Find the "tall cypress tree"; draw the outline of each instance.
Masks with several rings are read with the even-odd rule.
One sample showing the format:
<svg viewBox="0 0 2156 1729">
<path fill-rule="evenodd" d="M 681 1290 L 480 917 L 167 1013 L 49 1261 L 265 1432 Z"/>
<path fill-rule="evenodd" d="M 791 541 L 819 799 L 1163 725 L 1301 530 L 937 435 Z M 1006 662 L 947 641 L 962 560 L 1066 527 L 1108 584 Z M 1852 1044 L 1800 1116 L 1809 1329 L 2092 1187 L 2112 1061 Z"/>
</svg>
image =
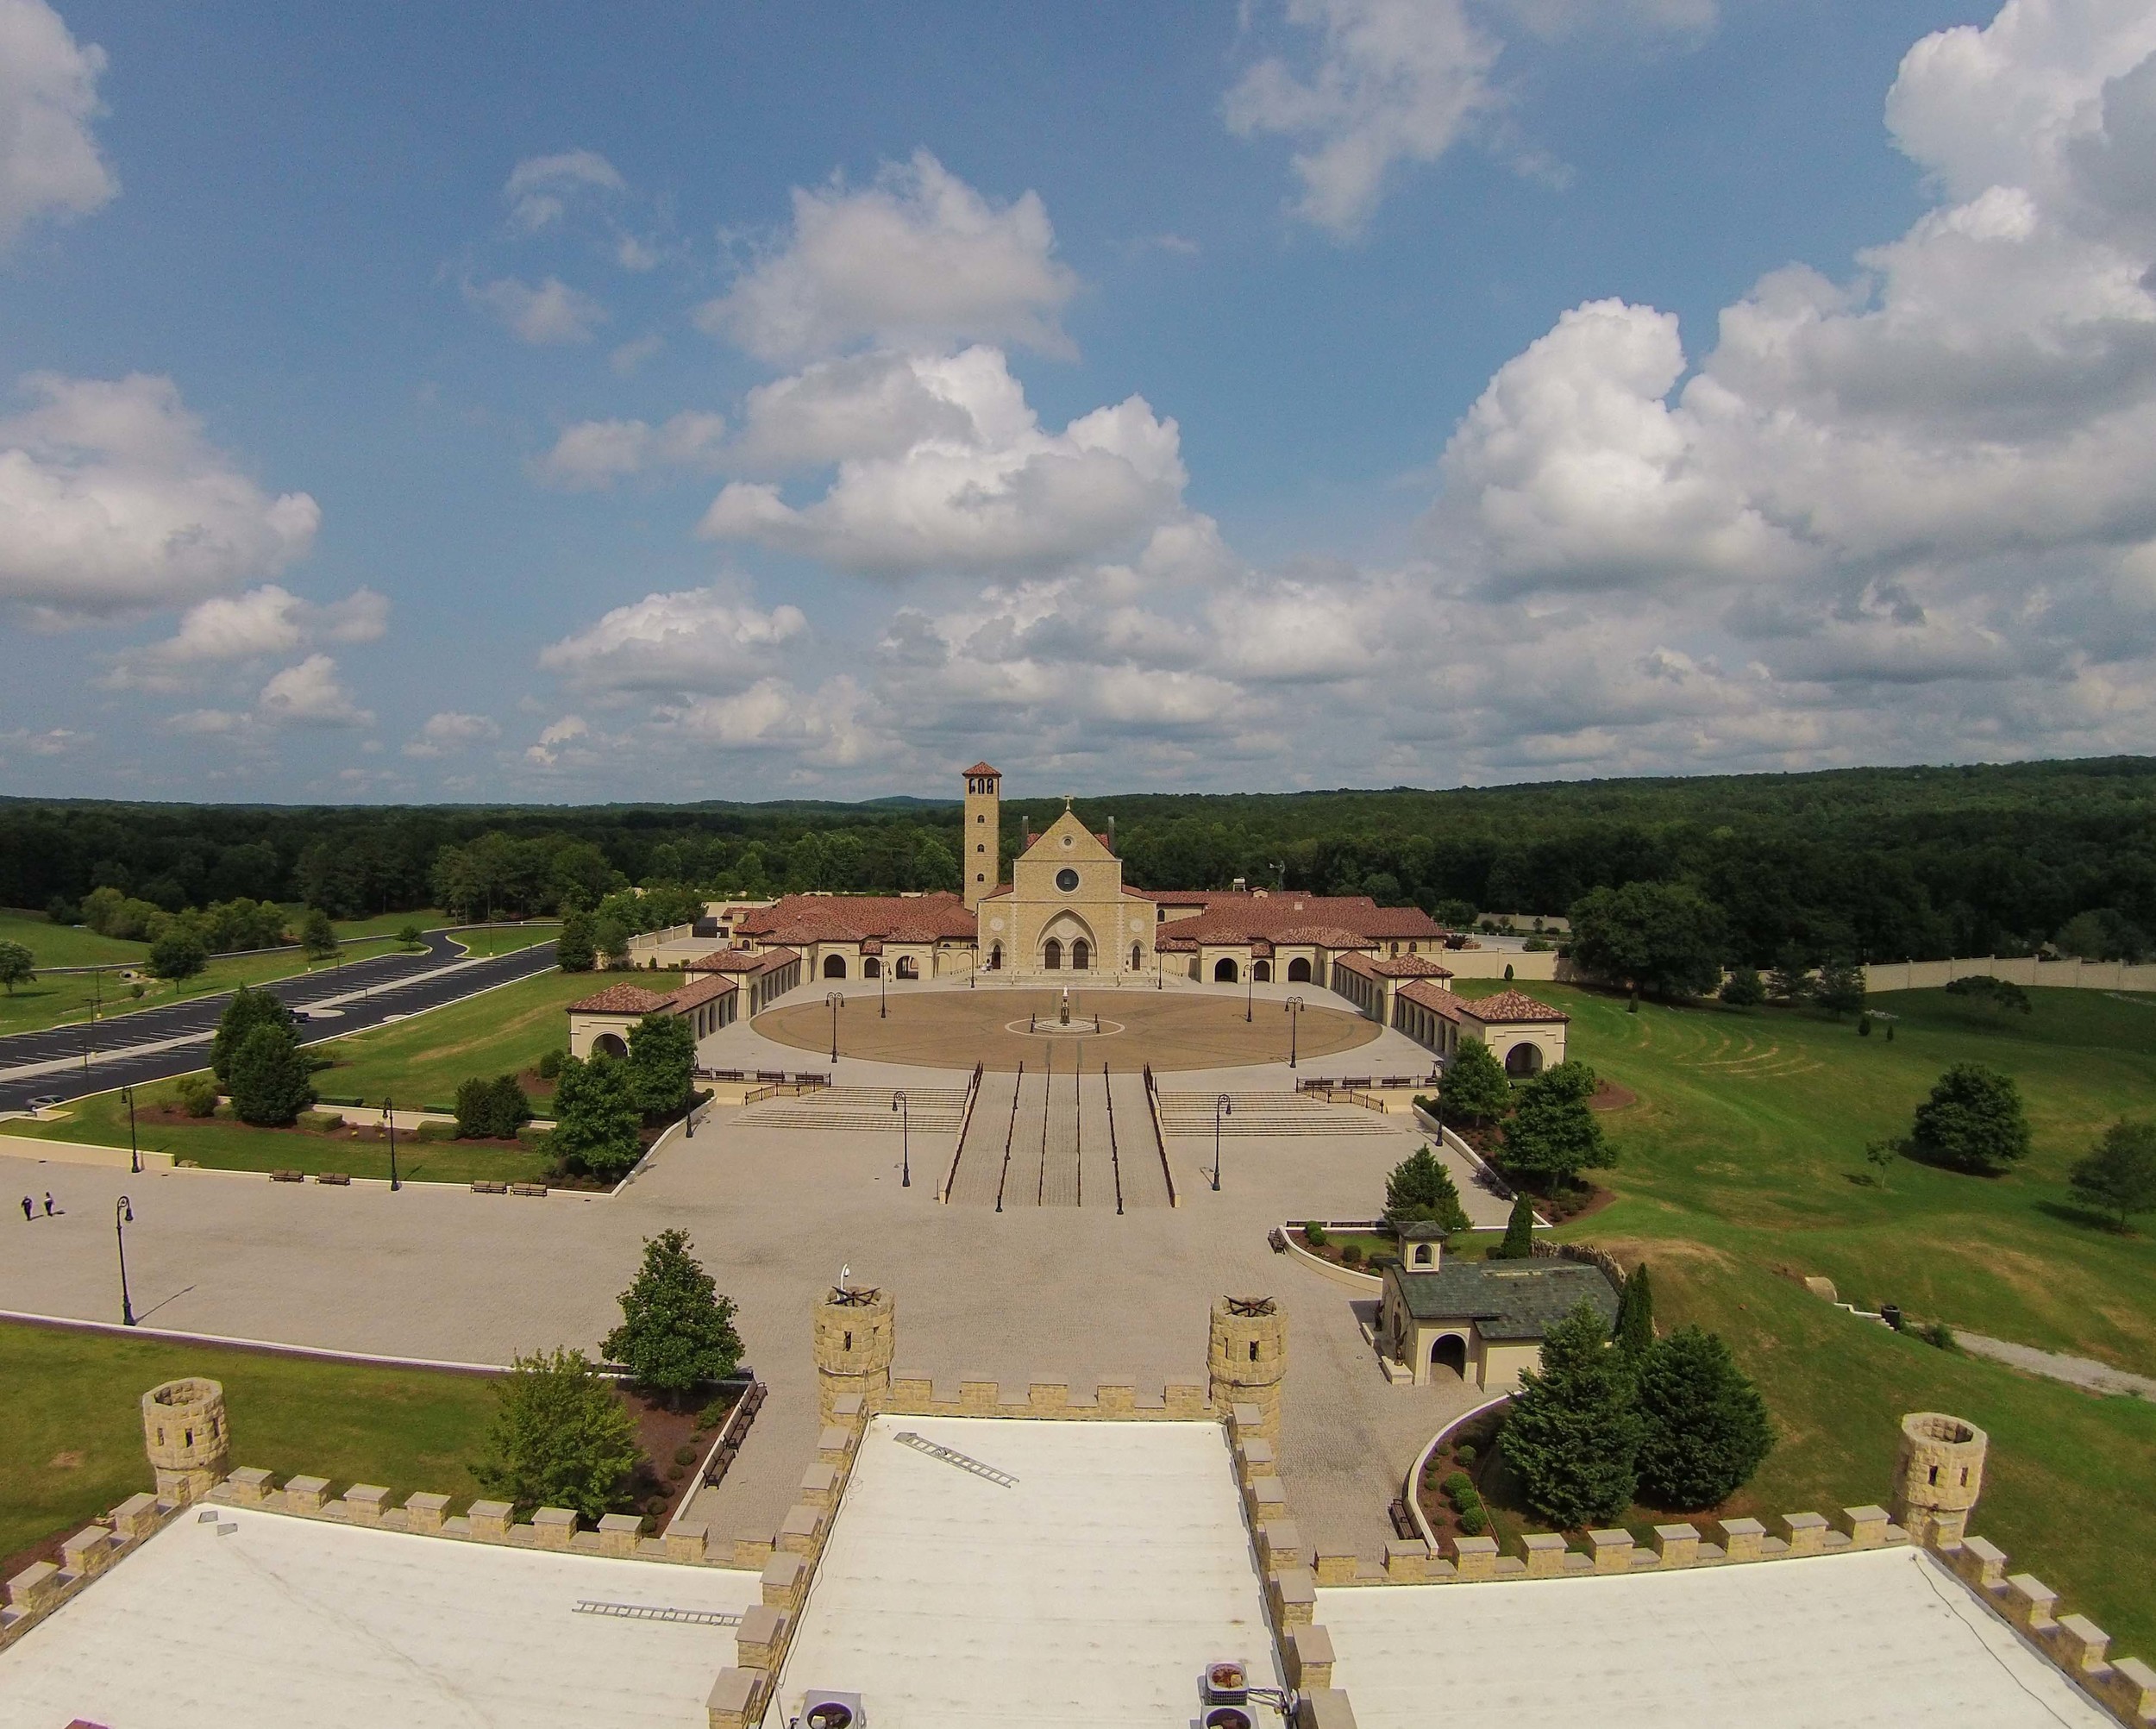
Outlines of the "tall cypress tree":
<svg viewBox="0 0 2156 1729">
<path fill-rule="evenodd" d="M 1502 1240 L 1494 1258 L 1505 1259 L 1531 1259 L 1534 1215 L 1530 1198 L 1524 1191 L 1516 1195 Z"/>
<path fill-rule="evenodd" d="M 1604 1321 L 1584 1299 L 1571 1313 L 1550 1329 L 1542 1345 L 1540 1372 L 1526 1371 L 1500 1442 L 1531 1507 L 1555 1526 L 1570 1528 L 1614 1520 L 1631 1501 L 1636 1488 L 1635 1463 L 1642 1431 L 1630 1371 L 1608 1343 Z"/>
<path fill-rule="evenodd" d="M 1652 1313 L 1652 1297 L 1647 1265 L 1643 1261 L 1626 1276 L 1621 1290 L 1614 1336 L 1617 1350 L 1636 1369 L 1656 1343 Z"/>
</svg>

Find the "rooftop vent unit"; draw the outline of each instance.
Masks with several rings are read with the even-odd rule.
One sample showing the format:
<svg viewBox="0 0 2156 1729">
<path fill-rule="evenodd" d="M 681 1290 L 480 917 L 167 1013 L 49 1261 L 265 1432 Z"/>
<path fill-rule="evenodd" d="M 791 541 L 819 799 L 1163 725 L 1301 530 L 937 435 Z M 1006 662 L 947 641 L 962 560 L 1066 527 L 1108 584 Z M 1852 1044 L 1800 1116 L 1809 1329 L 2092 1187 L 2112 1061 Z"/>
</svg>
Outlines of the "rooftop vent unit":
<svg viewBox="0 0 2156 1729">
<path fill-rule="evenodd" d="M 794 1721 L 803 1729 L 865 1729 L 868 1722 L 860 1695 L 812 1688 L 805 1695 L 801 1714 Z"/>
<path fill-rule="evenodd" d="M 1246 1665 L 1241 1659 L 1219 1659 L 1208 1663 L 1201 1678 L 1201 1692 L 1204 1702 L 1209 1706 L 1239 1706 L 1247 1702 L 1250 1692 Z M 1210 1726 L 1213 1720 L 1210 1714 L 1206 1720 Z"/>
</svg>

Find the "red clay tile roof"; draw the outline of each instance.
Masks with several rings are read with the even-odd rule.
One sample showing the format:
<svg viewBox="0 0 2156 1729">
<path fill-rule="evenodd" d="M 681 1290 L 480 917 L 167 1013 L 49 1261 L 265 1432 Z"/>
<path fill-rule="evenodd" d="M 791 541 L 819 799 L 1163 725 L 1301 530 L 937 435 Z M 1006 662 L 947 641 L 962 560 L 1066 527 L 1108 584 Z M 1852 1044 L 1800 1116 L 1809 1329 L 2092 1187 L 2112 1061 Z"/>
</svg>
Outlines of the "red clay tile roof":
<svg viewBox="0 0 2156 1729">
<path fill-rule="evenodd" d="M 734 947 L 711 954 L 685 966 L 684 970 L 687 974 L 714 973 L 734 974 L 761 974 L 799 961 L 799 955 L 793 949 L 779 947 L 755 953 Z"/>
<path fill-rule="evenodd" d="M 665 999 L 666 1005 L 674 1012 L 679 1014 L 700 1006 L 716 999 L 736 993 L 738 987 L 733 980 L 716 974 L 706 974 L 693 978 Z"/>
<path fill-rule="evenodd" d="M 1169 934 L 1164 930 L 1156 938 L 1155 947 L 1158 952 L 1195 952 L 1199 946 L 1196 941 Z"/>
<path fill-rule="evenodd" d="M 660 1011 L 667 1006 L 670 998 L 635 985 L 621 983 L 607 987 L 592 996 L 570 1004 L 567 1012 L 640 1015 Z"/>
<path fill-rule="evenodd" d="M 860 942 L 876 937 L 887 943 L 924 943 L 943 939 L 968 939 L 976 935 L 976 920 L 956 893 L 940 892 L 918 896 L 788 894 L 768 907 L 736 921 L 738 934 L 795 946 L 820 942 Z"/>
<path fill-rule="evenodd" d="M 1531 998 L 1516 990 L 1508 989 L 1492 995 L 1466 1001 L 1464 1009 L 1473 1018 L 1487 1024 L 1537 1022 L 1569 1022 L 1570 1016 L 1554 1007 Z"/>
<path fill-rule="evenodd" d="M 1000 772 L 982 761 L 962 772 L 965 775 L 971 776 L 985 775 L 1000 777 Z"/>
<path fill-rule="evenodd" d="M 1418 1005 L 1448 1020 L 1457 1022 L 1466 1012 L 1463 1000 L 1450 991 L 1427 980 L 1417 979 L 1401 986 L 1397 993 L 1398 999 Z"/>
<path fill-rule="evenodd" d="M 1451 970 L 1422 955 L 1412 955 L 1379 959 L 1371 963 L 1372 970 L 1381 977 L 1407 979 L 1420 978 L 1451 978 L 1454 975 Z"/>
<path fill-rule="evenodd" d="M 1439 941 L 1444 930 L 1417 907 L 1380 908 L 1369 897 L 1323 897 L 1291 891 L 1234 892 L 1130 891 L 1163 905 L 1199 905 L 1205 909 L 1195 916 L 1171 921 L 1177 931 L 1202 940 L 1237 942 L 1264 937 L 1276 943 L 1314 943 L 1329 947 L 1364 947 L 1376 941 L 1401 938 Z M 1345 932 L 1349 940 L 1337 944 L 1327 938 Z"/>
</svg>

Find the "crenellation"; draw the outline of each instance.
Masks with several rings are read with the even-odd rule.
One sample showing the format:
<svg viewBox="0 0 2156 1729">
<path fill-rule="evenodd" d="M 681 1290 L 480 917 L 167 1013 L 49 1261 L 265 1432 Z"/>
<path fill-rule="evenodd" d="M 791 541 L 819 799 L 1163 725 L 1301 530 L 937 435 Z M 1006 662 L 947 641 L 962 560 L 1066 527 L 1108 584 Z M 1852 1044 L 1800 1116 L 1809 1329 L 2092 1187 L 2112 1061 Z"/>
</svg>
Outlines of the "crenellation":
<svg viewBox="0 0 2156 1729">
<path fill-rule="evenodd" d="M 1457 1578 L 1461 1582 L 1485 1581 L 1495 1576 L 1500 1547 L 1495 1538 L 1488 1536 L 1470 1536 L 1455 1538 L 1453 1561 Z"/>
<path fill-rule="evenodd" d="M 379 1526 L 382 1524 L 385 1501 L 391 1491 L 386 1486 L 360 1484 L 348 1488 L 342 1498 L 347 1522 L 367 1526 Z"/>
<path fill-rule="evenodd" d="M 467 1513 L 469 1534 L 475 1540 L 501 1543 L 509 1542 L 514 1508 L 510 1502 L 491 1500 L 479 1500 L 471 1503 Z"/>
<path fill-rule="evenodd" d="M 1388 1582 L 1402 1584 L 1421 1584 L 1428 1582 L 1428 1566 L 1432 1557 L 1429 1545 L 1418 1538 L 1410 1539 L 1388 1539 L 1386 1544 L 1383 1572 Z"/>
<path fill-rule="evenodd" d="M 1868 1504 L 1864 1507 L 1843 1508 L 1837 1524 L 1848 1538 L 1850 1547 L 1858 1550 L 1869 1550 L 1885 1546 L 1890 1517 L 1885 1508 Z"/>
<path fill-rule="evenodd" d="M 319 1476 L 301 1475 L 289 1479 L 283 1492 L 285 1508 L 289 1511 L 310 1514 L 321 1513 L 328 1499 L 329 1480 Z"/>
<path fill-rule="evenodd" d="M 1968 1537 L 1946 1558 L 1957 1575 L 1982 1592 L 1995 1592 L 2003 1588 L 2008 1557 L 2005 1552 L 1982 1537 Z"/>
<path fill-rule="evenodd" d="M 2002 1603 L 2009 1619 L 2026 1631 L 2039 1635 L 2049 1630 L 2054 1622 L 2053 1610 L 2058 1594 L 2031 1574 L 2013 1575 L 2006 1580 Z"/>
<path fill-rule="evenodd" d="M 1802 1512 L 1778 1516 L 1777 1522 L 1781 1527 L 1787 1554 L 1794 1557 L 1821 1553 L 1828 1526 L 1826 1518 L 1814 1512 Z"/>
<path fill-rule="evenodd" d="M 1563 1536 L 1549 1533 L 1530 1533 L 1521 1538 L 1526 1574 L 1531 1578 L 1557 1577 L 1564 1569 L 1567 1546 Z"/>
<path fill-rule="evenodd" d="M 1329 1634 L 1323 1626 L 1313 1624 L 1291 1628 L 1283 1642 L 1288 1682 L 1300 1690 L 1307 1691 L 1330 1688 L 1336 1654 Z"/>
<path fill-rule="evenodd" d="M 1635 1539 L 1630 1531 L 1620 1529 L 1590 1530 L 1587 1534 L 1590 1548 L 1592 1570 L 1597 1574 L 1622 1573 L 1631 1570 L 1634 1563 Z"/>
<path fill-rule="evenodd" d="M 403 1510 L 405 1517 L 405 1530 L 415 1534 L 440 1534 L 443 1529 L 449 1496 L 434 1492 L 416 1492 L 407 1496 Z"/>
<path fill-rule="evenodd" d="M 1656 1525 L 1654 1551 L 1662 1568 L 1673 1569 L 1694 1566 L 1701 1563 L 1701 1536 L 1696 1527 L 1688 1522 Z"/>
<path fill-rule="evenodd" d="M 1723 1536 L 1721 1549 L 1724 1558 L 1730 1562 L 1754 1561 L 1761 1558 L 1765 1538 L 1764 1527 L 1758 1519 L 1747 1517 L 1714 1521 Z"/>
<path fill-rule="evenodd" d="M 276 1490 L 271 1472 L 257 1468 L 244 1468 L 229 1474 L 222 1486 L 225 1493 L 224 1498 L 239 1506 L 262 1506 Z"/>
</svg>

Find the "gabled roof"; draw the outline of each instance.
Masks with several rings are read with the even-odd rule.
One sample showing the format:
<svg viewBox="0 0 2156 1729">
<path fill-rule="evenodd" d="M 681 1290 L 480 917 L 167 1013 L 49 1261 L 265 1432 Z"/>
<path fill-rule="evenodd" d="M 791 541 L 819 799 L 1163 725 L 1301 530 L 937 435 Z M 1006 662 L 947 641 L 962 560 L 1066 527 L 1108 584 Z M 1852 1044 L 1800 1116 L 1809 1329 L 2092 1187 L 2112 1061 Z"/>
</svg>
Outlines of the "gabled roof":
<svg viewBox="0 0 2156 1729">
<path fill-rule="evenodd" d="M 1450 978 L 1455 975 L 1451 970 L 1420 955 L 1413 954 L 1394 957 L 1379 958 L 1369 962 L 1371 970 L 1380 977 L 1404 979 Z"/>
<path fill-rule="evenodd" d="M 1401 939 L 1441 942 L 1445 930 L 1417 907 L 1380 907 L 1368 896 L 1326 897 L 1291 891 L 1126 891 L 1167 906 L 1201 906 L 1200 913 L 1172 921 L 1175 932 L 1203 942 L 1235 943 L 1265 937 L 1277 943 L 1309 943 L 1338 948 L 1367 947 L 1376 942 Z M 1345 941 L 1328 940 L 1344 933 Z"/>
<path fill-rule="evenodd" d="M 774 947 L 755 954 L 739 947 L 718 950 L 686 965 L 683 971 L 691 974 L 714 973 L 731 974 L 761 974 L 799 961 L 798 952 L 784 947 Z"/>
<path fill-rule="evenodd" d="M 977 933 L 976 919 L 956 893 L 938 892 L 917 896 L 792 894 L 736 922 L 737 934 L 796 947 L 816 943 L 857 943 L 877 937 L 884 942 L 918 943 L 970 938 Z"/>
<path fill-rule="evenodd" d="M 1037 835 L 1028 834 L 1019 858 L 1031 861 L 1036 853 L 1048 848 L 1052 841 L 1058 843 L 1050 856 L 1068 856 L 1077 858 L 1116 856 L 1106 834 L 1087 830 L 1074 811 L 1067 809 Z M 1097 853 L 1085 848 L 1066 849 L 1059 843 L 1063 836 L 1088 840 L 1099 849 Z"/>
<path fill-rule="evenodd" d="M 667 1006 L 668 996 L 631 984 L 617 983 L 568 1005 L 568 1013 L 582 1012 L 638 1015 L 659 1012 Z"/>
<path fill-rule="evenodd" d="M 1419 1322 L 1473 1321 L 1485 1339 L 1520 1342 L 1539 1339 L 1583 1300 L 1589 1302 L 1608 1324 L 1614 1324 L 1619 1296 L 1607 1275 L 1592 1264 L 1553 1259 L 1497 1263 L 1451 1260 L 1430 1273 L 1389 1268 L 1387 1275 L 1398 1280 L 1407 1313 Z"/>
<path fill-rule="evenodd" d="M 962 772 L 965 776 L 992 776 L 1000 779 L 1000 771 L 983 761 L 976 763 Z"/>
<path fill-rule="evenodd" d="M 705 974 L 690 979 L 666 999 L 666 1006 L 672 1013 L 682 1013 L 719 998 L 737 993 L 738 987 L 733 979 L 715 974 Z"/>
<path fill-rule="evenodd" d="M 1465 1000 L 1466 1013 L 1486 1024 L 1541 1022 L 1569 1022 L 1570 1016 L 1551 1005 L 1531 998 L 1516 990 L 1509 989 L 1485 997 Z"/>
</svg>

